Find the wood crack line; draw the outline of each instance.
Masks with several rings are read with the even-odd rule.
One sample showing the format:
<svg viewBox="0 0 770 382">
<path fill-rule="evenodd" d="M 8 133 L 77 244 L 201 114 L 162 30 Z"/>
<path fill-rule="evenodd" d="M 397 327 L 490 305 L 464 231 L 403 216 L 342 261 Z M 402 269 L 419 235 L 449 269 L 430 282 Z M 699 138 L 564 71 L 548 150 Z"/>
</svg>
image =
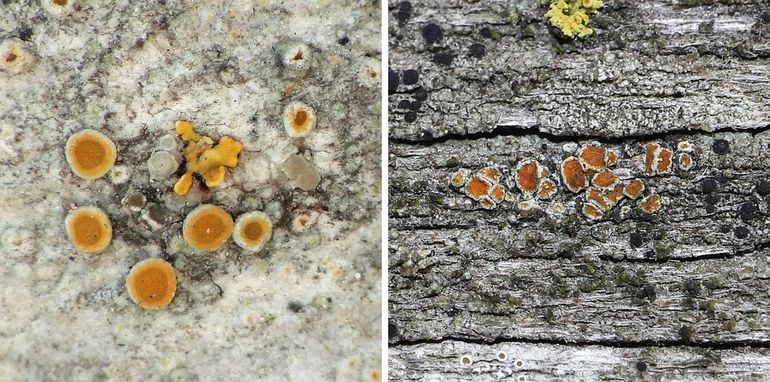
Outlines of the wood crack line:
<svg viewBox="0 0 770 382">
<path fill-rule="evenodd" d="M 541 339 L 498 337 L 490 340 L 449 336 L 436 339 L 427 339 L 409 340 L 403 339 L 395 341 L 389 341 L 389 348 L 407 348 L 420 345 L 441 344 L 447 342 L 457 342 L 476 345 L 486 345 L 490 346 L 509 343 L 529 344 L 558 345 L 572 347 L 599 346 L 614 348 L 652 348 L 686 347 L 713 350 L 726 350 L 752 348 L 770 349 L 770 340 L 746 340 L 724 341 L 687 341 L 682 339 L 676 340 L 660 340 L 622 341 L 606 340 L 568 341 L 553 339 Z"/>
<path fill-rule="evenodd" d="M 630 141 L 650 141 L 661 140 L 670 135 L 694 136 L 699 135 L 712 135 L 720 133 L 748 133 L 753 136 L 770 130 L 770 124 L 754 128 L 741 129 L 732 127 L 719 128 L 711 131 L 699 130 L 685 130 L 681 129 L 645 134 L 631 134 L 620 137 L 610 137 L 587 134 L 561 135 L 541 131 L 539 126 L 525 126 L 497 125 L 492 131 L 463 134 L 456 133 L 443 135 L 439 137 L 427 137 L 422 139 L 389 138 L 390 144 L 398 144 L 427 147 L 452 140 L 468 141 L 501 137 L 514 137 L 537 136 L 555 143 L 562 143 L 586 140 L 592 140 L 604 144 L 620 144 Z"/>
</svg>

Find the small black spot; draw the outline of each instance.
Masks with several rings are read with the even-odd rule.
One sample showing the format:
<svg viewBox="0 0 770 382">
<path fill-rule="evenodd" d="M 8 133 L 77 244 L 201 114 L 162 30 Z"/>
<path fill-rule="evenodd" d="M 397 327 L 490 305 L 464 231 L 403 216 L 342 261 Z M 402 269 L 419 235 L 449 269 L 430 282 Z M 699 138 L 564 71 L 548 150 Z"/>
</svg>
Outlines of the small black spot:
<svg viewBox="0 0 770 382">
<path fill-rule="evenodd" d="M 473 57 L 480 58 L 484 56 L 485 54 L 485 46 L 479 43 L 475 43 L 470 46 L 468 51 L 468 55 Z"/>
<path fill-rule="evenodd" d="M 413 101 L 415 102 L 411 102 L 408 107 L 409 109 L 415 111 L 419 111 L 422 105 L 422 102 L 418 101 Z"/>
<path fill-rule="evenodd" d="M 338 44 L 343 45 L 347 45 L 349 42 L 350 41 L 348 37 L 346 36 L 343 37 L 337 40 Z"/>
<path fill-rule="evenodd" d="M 722 224 L 719 229 L 721 233 L 725 233 L 725 234 L 730 232 L 732 228 L 729 224 Z"/>
<path fill-rule="evenodd" d="M 704 193 L 711 193 L 716 191 L 718 187 L 718 184 L 716 180 L 712 178 L 705 178 L 701 183 L 701 188 Z"/>
<path fill-rule="evenodd" d="M 736 237 L 740 239 L 744 239 L 748 237 L 749 233 L 749 231 L 747 227 L 743 226 L 738 226 L 737 228 L 736 226 L 734 233 Z"/>
<path fill-rule="evenodd" d="M 432 44 L 438 42 L 440 42 L 443 38 L 443 33 L 441 29 L 437 24 L 433 23 L 429 23 L 422 28 L 422 35 L 425 40 L 428 44 Z"/>
<path fill-rule="evenodd" d="M 757 207 L 753 202 L 749 201 L 742 204 L 739 209 L 739 215 L 742 220 L 746 222 L 750 222 L 752 220 L 756 217 Z"/>
<path fill-rule="evenodd" d="M 396 17 L 400 24 L 403 24 L 411 17 L 412 7 L 411 3 L 407 2 L 408 1 L 404 1 L 397 4 L 397 8 Z"/>
<path fill-rule="evenodd" d="M 18 32 L 17 32 L 20 39 L 26 41 L 30 41 L 30 39 L 33 33 L 32 29 L 29 26 L 23 25 L 19 27 Z"/>
<path fill-rule="evenodd" d="M 417 84 L 417 83 L 419 79 L 419 73 L 417 70 L 413 69 L 409 69 L 405 71 L 404 71 L 402 75 L 403 77 L 403 81 L 404 85 L 412 85 Z"/>
<path fill-rule="evenodd" d="M 642 372 L 646 371 L 648 367 L 646 363 L 642 361 L 638 361 L 636 364 L 636 367 L 638 371 Z"/>
<path fill-rule="evenodd" d="M 398 106 L 396 106 L 400 109 L 408 109 L 410 108 L 411 102 L 408 100 L 401 100 L 398 104 Z"/>
<path fill-rule="evenodd" d="M 684 342 L 690 342 L 691 338 L 692 335 L 691 330 L 688 326 L 682 326 L 679 330 L 679 335 Z"/>
<path fill-rule="evenodd" d="M 644 243 L 644 239 L 643 235 L 637 232 L 635 232 L 630 234 L 629 239 L 631 245 L 635 248 L 641 247 Z"/>
<path fill-rule="evenodd" d="M 756 187 L 756 191 L 759 195 L 764 196 L 770 195 L 770 181 L 764 180 L 763 180 L 758 183 Z"/>
<path fill-rule="evenodd" d="M 423 101 L 427 100 L 428 96 L 428 92 L 424 89 L 421 88 L 417 90 L 414 95 L 415 99 L 419 101 Z"/>
<path fill-rule="evenodd" d="M 413 111 L 412 111 L 405 113 L 404 120 L 408 123 L 412 123 L 416 121 L 417 117 L 417 113 Z"/>
<path fill-rule="evenodd" d="M 304 309 L 302 304 L 298 302 L 294 301 L 290 301 L 288 304 L 288 309 L 294 313 L 299 313 L 303 312 Z"/>
<path fill-rule="evenodd" d="M 716 212 L 716 208 L 715 205 L 711 204 L 706 204 L 705 207 L 706 212 L 710 214 L 711 214 Z"/>
<path fill-rule="evenodd" d="M 436 52 L 433 57 L 433 61 L 437 63 L 438 64 L 445 66 L 450 66 L 454 60 L 455 56 L 451 51 L 439 51 L 441 52 Z"/>
<path fill-rule="evenodd" d="M 389 70 L 388 73 L 388 88 L 389 94 L 394 94 L 397 90 L 399 83 L 399 78 L 397 73 Z"/>
<path fill-rule="evenodd" d="M 717 154 L 720 155 L 724 155 L 729 153 L 730 151 L 730 146 L 728 141 L 723 139 L 718 139 L 713 142 L 712 147 L 712 151 Z"/>
<path fill-rule="evenodd" d="M 393 322 L 389 322 L 388 325 L 388 335 L 389 339 L 391 339 L 397 337 L 399 334 L 399 330 L 397 326 Z"/>
<path fill-rule="evenodd" d="M 482 37 L 487 38 L 491 38 L 491 30 L 487 27 L 482 27 L 479 32 Z"/>
<path fill-rule="evenodd" d="M 760 15 L 760 20 L 765 23 L 770 23 L 770 11 L 764 10 Z"/>
<path fill-rule="evenodd" d="M 717 194 L 709 194 L 704 197 L 704 201 L 708 204 L 715 205 L 719 204 L 721 197 Z"/>
</svg>

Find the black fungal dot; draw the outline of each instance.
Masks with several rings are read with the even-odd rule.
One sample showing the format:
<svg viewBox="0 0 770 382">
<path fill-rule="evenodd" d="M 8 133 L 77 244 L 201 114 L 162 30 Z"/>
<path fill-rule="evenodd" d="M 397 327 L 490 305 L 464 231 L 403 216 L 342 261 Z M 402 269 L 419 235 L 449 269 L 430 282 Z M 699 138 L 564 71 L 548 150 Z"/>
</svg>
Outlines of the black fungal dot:
<svg viewBox="0 0 770 382">
<path fill-rule="evenodd" d="M 758 183 L 756 187 L 756 191 L 759 195 L 764 196 L 770 195 L 770 181 L 764 180 L 763 180 Z"/>
<path fill-rule="evenodd" d="M 740 239 L 744 239 L 748 237 L 749 233 L 749 231 L 747 227 L 743 226 L 738 226 L 737 228 L 736 226 L 734 233 L 736 237 Z"/>
<path fill-rule="evenodd" d="M 389 70 L 388 73 L 388 88 L 389 94 L 394 94 L 397 90 L 399 83 L 399 78 L 397 73 Z"/>
<path fill-rule="evenodd" d="M 421 88 L 417 90 L 414 95 L 415 99 L 422 102 L 426 101 L 428 97 L 428 92 L 424 89 Z"/>
<path fill-rule="evenodd" d="M 712 178 L 705 178 L 701 183 L 701 188 L 704 193 L 711 193 L 716 191 L 718 187 L 718 184 L 716 180 Z"/>
<path fill-rule="evenodd" d="M 705 207 L 706 212 L 710 214 L 716 212 L 716 208 L 715 205 L 711 204 L 706 204 Z"/>
<path fill-rule="evenodd" d="M 708 204 L 716 205 L 720 203 L 721 198 L 719 195 L 715 194 L 709 194 L 705 196 L 704 201 Z"/>
<path fill-rule="evenodd" d="M 411 112 L 407 112 L 404 117 L 404 120 L 409 123 L 415 122 L 417 118 L 417 113 L 413 111 L 409 111 Z"/>
<path fill-rule="evenodd" d="M 391 339 L 397 337 L 399 334 L 399 330 L 397 326 L 393 322 L 389 322 L 388 325 L 388 337 Z"/>
<path fill-rule="evenodd" d="M 425 40 L 428 44 L 432 44 L 438 42 L 440 42 L 443 38 L 443 33 L 441 29 L 437 24 L 433 23 L 429 23 L 422 28 L 422 35 Z"/>
<path fill-rule="evenodd" d="M 692 335 L 691 330 L 688 326 L 682 326 L 679 330 L 679 335 L 684 342 L 690 342 L 691 338 Z"/>
<path fill-rule="evenodd" d="M 729 141 L 722 139 L 718 139 L 713 142 L 712 147 L 712 151 L 717 154 L 720 155 L 724 155 L 729 153 L 730 151 Z"/>
<path fill-rule="evenodd" d="M 470 46 L 468 51 L 468 55 L 473 57 L 480 58 L 484 56 L 485 54 L 485 49 L 484 45 L 477 43 L 475 43 Z"/>
<path fill-rule="evenodd" d="M 631 245 L 636 248 L 641 247 L 644 243 L 644 239 L 643 235 L 637 232 L 635 232 L 630 234 L 629 240 Z"/>
<path fill-rule="evenodd" d="M 341 45 L 345 45 L 349 43 L 350 40 L 349 39 L 347 36 L 341 37 L 343 38 L 338 39 L 338 43 Z"/>
<path fill-rule="evenodd" d="M 409 109 L 415 111 L 419 111 L 422 105 L 422 102 L 418 101 L 413 101 L 415 102 L 411 102 L 408 107 Z"/>
<path fill-rule="evenodd" d="M 732 228 L 731 227 L 729 224 L 722 224 L 719 229 L 721 233 L 725 233 L 725 234 L 730 232 Z"/>
<path fill-rule="evenodd" d="M 491 38 L 491 30 L 487 27 L 482 27 L 479 32 L 482 37 L 487 38 Z"/>
<path fill-rule="evenodd" d="M 25 25 L 18 28 L 18 35 L 20 39 L 25 41 L 29 41 L 33 33 L 32 29 L 28 26 Z"/>
<path fill-rule="evenodd" d="M 746 222 L 750 222 L 752 220 L 756 217 L 757 208 L 755 204 L 749 201 L 742 204 L 739 209 L 739 215 L 742 220 Z"/>
<path fill-rule="evenodd" d="M 410 108 L 411 102 L 408 100 L 401 100 L 398 104 L 398 106 L 396 106 L 400 109 L 408 109 Z"/>
<path fill-rule="evenodd" d="M 413 69 L 409 69 L 405 71 L 404 71 L 402 75 L 403 77 L 403 81 L 404 85 L 413 85 L 417 83 L 419 79 L 419 73 L 417 70 Z"/>
<path fill-rule="evenodd" d="M 441 52 L 436 52 L 433 57 L 433 61 L 437 63 L 438 64 L 445 66 L 449 66 L 451 65 L 453 61 L 455 56 L 454 55 L 451 51 L 439 51 Z"/>
<path fill-rule="evenodd" d="M 642 361 L 638 361 L 636 364 L 636 367 L 638 371 L 642 372 L 646 371 L 648 367 L 646 363 Z"/>
<path fill-rule="evenodd" d="M 301 303 L 294 301 L 292 301 L 288 303 L 288 308 L 291 312 L 295 313 L 298 313 L 303 312 L 304 309 L 302 304 Z"/>
<path fill-rule="evenodd" d="M 404 24 L 411 16 L 412 9 L 412 5 L 408 1 L 404 1 L 397 4 L 397 10 L 396 17 L 400 24 Z"/>
</svg>

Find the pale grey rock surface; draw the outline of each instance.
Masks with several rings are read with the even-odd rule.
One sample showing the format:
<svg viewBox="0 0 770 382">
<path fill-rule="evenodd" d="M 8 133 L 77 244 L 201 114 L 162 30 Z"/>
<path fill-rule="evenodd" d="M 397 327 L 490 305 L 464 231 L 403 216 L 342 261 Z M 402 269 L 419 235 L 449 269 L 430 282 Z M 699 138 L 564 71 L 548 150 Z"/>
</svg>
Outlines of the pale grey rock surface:
<svg viewBox="0 0 770 382">
<path fill-rule="evenodd" d="M 0 43 L 22 55 L 0 72 L 0 381 L 61 381 L 134 380 L 138 381 L 377 380 L 380 367 L 380 90 L 380 13 L 377 1 L 247 1 L 201 2 L 71 1 L 62 9 L 47 1 L 9 0 L 0 4 Z M 209 191 L 196 187 L 184 198 L 171 191 L 178 174 L 151 177 L 147 161 L 154 152 L 170 152 L 183 169 L 183 145 L 174 132 L 175 120 L 191 120 L 197 131 L 217 140 L 227 134 L 243 143 L 239 167 L 228 171 L 224 184 Z M 186 213 L 202 202 L 220 205 L 235 217 L 252 210 L 265 211 L 274 223 L 273 238 L 258 255 L 243 251 L 231 240 L 213 254 L 196 254 L 183 241 L 180 228 Z M 165 311 L 144 311 L 131 301 L 123 284 L 130 267 L 149 256 L 167 259 L 178 271 L 177 295 Z M 88 182 L 73 175 L 65 160 L 64 143 L 72 133 L 89 127 L 103 132 L 118 145 L 117 165 L 104 177 Z M 66 237 L 63 221 L 70 208 L 97 205 L 109 215 L 114 229 L 112 243 L 104 253 L 78 254 Z M 288 138 L 281 121 L 283 107 L 294 100 L 314 107 L 318 126 L 305 138 Z M 290 185 L 280 167 L 294 153 L 301 153 L 320 172 L 321 182 L 313 191 L 304 191 Z M 306 44 L 307 71 L 298 74 L 283 67 L 281 48 L 298 43 Z M 292 219 L 303 212 L 314 216 L 312 226 L 292 231 Z"/>
</svg>

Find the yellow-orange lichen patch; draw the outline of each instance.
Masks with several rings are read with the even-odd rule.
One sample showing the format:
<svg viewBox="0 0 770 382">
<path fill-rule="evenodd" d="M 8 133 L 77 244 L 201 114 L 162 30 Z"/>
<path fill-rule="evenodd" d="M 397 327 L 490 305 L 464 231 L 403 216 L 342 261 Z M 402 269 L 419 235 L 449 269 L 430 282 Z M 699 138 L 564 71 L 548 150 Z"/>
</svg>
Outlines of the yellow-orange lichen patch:
<svg viewBox="0 0 770 382">
<path fill-rule="evenodd" d="M 592 185 L 604 189 L 612 189 L 616 185 L 619 180 L 617 176 L 610 170 L 603 170 L 593 176 L 592 181 Z"/>
<path fill-rule="evenodd" d="M 614 166 L 617 162 L 618 155 L 616 151 L 612 150 L 607 150 L 607 166 Z"/>
<path fill-rule="evenodd" d="M 455 187 L 461 187 L 465 184 L 468 179 L 469 175 L 469 171 L 465 169 L 460 169 L 450 175 L 450 184 Z"/>
<path fill-rule="evenodd" d="M 692 168 L 694 163 L 690 154 L 684 152 L 679 155 L 678 161 L 680 169 L 684 171 L 688 171 Z"/>
<path fill-rule="evenodd" d="M 241 247 L 247 250 L 255 252 L 260 251 L 270 239 L 272 235 L 272 223 L 268 215 L 259 211 L 253 211 L 242 215 L 236 220 L 233 236 L 234 241 Z"/>
<path fill-rule="evenodd" d="M 488 209 L 494 209 L 496 207 L 496 203 L 488 196 L 483 196 L 479 201 L 479 203 L 483 208 Z"/>
<path fill-rule="evenodd" d="M 506 194 L 505 188 L 501 185 L 499 184 L 495 184 L 489 191 L 489 195 L 494 202 L 498 203 L 502 202 L 505 198 L 505 194 Z"/>
<path fill-rule="evenodd" d="M 171 264 L 161 259 L 155 258 L 151 258 L 142 261 L 134 265 L 128 275 L 126 281 L 126 285 L 130 298 L 137 304 L 146 309 L 160 309 L 166 307 L 172 300 L 176 291 L 176 274 L 174 269 Z"/>
<path fill-rule="evenodd" d="M 585 197 L 586 201 L 593 204 L 603 211 L 608 211 L 611 207 L 609 202 L 606 198 L 602 191 L 594 187 L 590 187 L 586 192 Z"/>
<path fill-rule="evenodd" d="M 312 213 L 309 212 L 305 213 L 300 213 L 296 215 L 292 220 L 292 230 L 296 232 L 301 232 L 305 230 L 315 222 L 317 218 L 317 213 Z"/>
<path fill-rule="evenodd" d="M 517 208 L 522 211 L 528 211 L 534 209 L 537 205 L 536 201 L 534 200 L 524 200 L 526 201 L 522 201 L 517 204 Z"/>
<path fill-rule="evenodd" d="M 538 189 L 537 194 L 538 198 L 543 199 L 548 199 L 555 195 L 557 191 L 557 187 L 556 183 L 552 180 L 547 178 L 541 180 Z"/>
<path fill-rule="evenodd" d="M 624 195 L 625 195 L 631 199 L 637 199 L 642 194 L 645 189 L 645 186 L 643 181 L 639 179 L 633 179 L 625 185 L 623 191 Z"/>
<path fill-rule="evenodd" d="M 593 220 L 598 220 L 602 218 L 603 217 L 603 213 L 598 207 L 591 203 L 584 203 L 582 207 L 582 213 L 587 217 Z"/>
<path fill-rule="evenodd" d="M 465 192 L 467 196 L 475 200 L 479 200 L 482 196 L 486 195 L 491 187 L 490 183 L 478 176 L 473 176 L 467 183 L 465 187 Z"/>
<path fill-rule="evenodd" d="M 234 222 L 230 214 L 220 207 L 209 204 L 205 204 L 199 206 L 190 212 L 185 219 L 183 225 L 183 236 L 188 245 L 197 250 L 202 251 L 213 251 L 219 248 L 231 235 L 233 231 Z"/>
<path fill-rule="evenodd" d="M 659 210 L 661 206 L 661 198 L 658 194 L 653 194 L 646 197 L 641 200 L 639 206 L 641 210 L 647 213 L 651 213 L 655 212 Z"/>
<path fill-rule="evenodd" d="M 117 155 L 116 145 L 105 135 L 95 130 L 87 129 L 78 132 L 69 137 L 66 143 L 65 150 L 65 155 L 68 163 L 74 173 L 78 176 L 85 179 L 96 179 L 106 174 L 114 165 Z"/>
<path fill-rule="evenodd" d="M 655 174 L 656 168 L 656 163 L 658 158 L 658 154 L 660 149 L 660 145 L 653 143 L 649 143 L 644 145 L 645 151 L 645 174 L 651 176 Z"/>
<path fill-rule="evenodd" d="M 683 152 L 691 152 L 694 150 L 694 146 L 688 141 L 682 141 L 677 144 L 677 150 Z"/>
<path fill-rule="evenodd" d="M 656 169 L 657 174 L 662 174 L 670 172 L 671 167 L 672 163 L 673 152 L 669 149 L 665 148 L 660 148 L 658 155 L 658 159 Z"/>
<path fill-rule="evenodd" d="M 286 132 L 291 137 L 304 137 L 316 126 L 316 116 L 313 108 L 301 102 L 291 102 L 284 110 L 283 121 Z"/>
<path fill-rule="evenodd" d="M 607 165 L 607 151 L 604 147 L 598 146 L 586 146 L 581 149 L 579 154 L 579 158 L 581 162 L 586 169 L 599 170 L 604 169 Z"/>
<path fill-rule="evenodd" d="M 604 195 L 607 201 L 609 202 L 610 208 L 616 205 L 625 197 L 624 190 L 625 186 L 622 184 L 616 184 L 612 190 L 605 191 Z"/>
<path fill-rule="evenodd" d="M 501 177 L 500 171 L 493 167 L 485 167 L 478 171 L 478 174 L 484 177 L 488 180 L 492 182 L 499 182 Z"/>
<path fill-rule="evenodd" d="M 539 165 L 535 160 L 530 160 L 521 163 L 516 170 L 515 181 L 518 188 L 524 193 L 534 193 L 537 189 L 539 183 L 540 173 Z"/>
<path fill-rule="evenodd" d="M 81 252 L 92 253 L 97 253 L 103 251 L 110 244 L 112 237 L 112 229 L 110 221 L 107 215 L 100 209 L 96 207 L 80 207 L 70 212 L 65 220 L 66 231 L 75 249 Z"/>
<path fill-rule="evenodd" d="M 576 193 L 583 189 L 587 186 L 587 182 L 586 175 L 578 159 L 573 157 L 569 157 L 562 162 L 561 169 L 561 174 L 564 184 L 571 192 Z"/>
<path fill-rule="evenodd" d="M 192 174 L 196 173 L 201 176 L 208 187 L 217 186 L 224 181 L 226 171 L 225 167 L 234 168 L 238 163 L 238 157 L 242 149 L 241 143 L 225 135 L 215 146 L 211 137 L 203 136 L 195 132 L 190 121 L 177 121 L 175 127 L 177 134 L 188 144 L 185 149 L 186 171 L 175 184 L 174 191 L 180 195 L 187 195 L 192 184 Z"/>
</svg>

